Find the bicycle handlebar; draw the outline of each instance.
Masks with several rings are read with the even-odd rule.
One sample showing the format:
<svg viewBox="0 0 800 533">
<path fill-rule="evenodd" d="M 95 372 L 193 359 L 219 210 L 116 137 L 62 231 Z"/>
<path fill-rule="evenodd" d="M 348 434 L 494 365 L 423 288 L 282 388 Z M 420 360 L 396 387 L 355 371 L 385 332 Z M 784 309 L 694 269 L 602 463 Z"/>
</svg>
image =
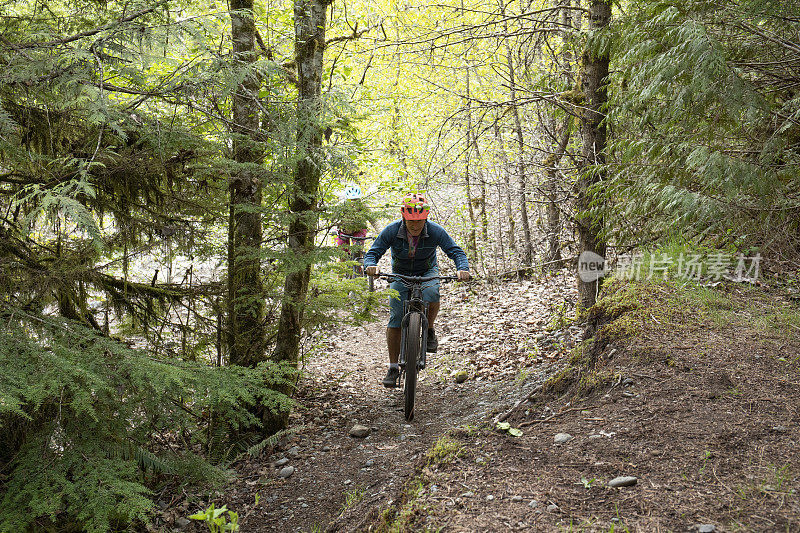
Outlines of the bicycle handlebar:
<svg viewBox="0 0 800 533">
<path fill-rule="evenodd" d="M 360 237 L 347 234 L 340 231 L 338 231 L 337 234 L 339 237 L 352 239 L 355 240 L 365 241 L 371 239 L 375 239 L 375 237 L 373 236 L 368 236 Z"/>
<path fill-rule="evenodd" d="M 377 277 L 391 281 L 396 279 L 402 282 L 411 283 L 422 283 L 433 280 L 450 281 L 456 281 L 458 280 L 457 276 L 409 276 L 393 273 L 380 273 L 375 277 Z"/>
</svg>

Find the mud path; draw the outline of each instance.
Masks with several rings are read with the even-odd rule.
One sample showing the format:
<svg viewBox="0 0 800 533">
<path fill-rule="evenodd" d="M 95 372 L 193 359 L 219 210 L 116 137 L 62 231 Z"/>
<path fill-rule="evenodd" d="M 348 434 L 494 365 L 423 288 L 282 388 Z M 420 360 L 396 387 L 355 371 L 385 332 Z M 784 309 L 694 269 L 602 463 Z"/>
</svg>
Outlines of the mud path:
<svg viewBox="0 0 800 533">
<path fill-rule="evenodd" d="M 471 302 L 477 287 L 450 287 L 443 291 L 443 306 L 436 326 L 440 342 L 439 353 L 428 355 L 428 367 L 420 374 L 414 420 L 409 424 L 404 420 L 402 389 L 385 389 L 380 382 L 387 368 L 385 337 L 386 312 L 382 312 L 378 321 L 359 327 L 346 326 L 326 337 L 318 354 L 307 361 L 307 372 L 298 399 L 301 405 L 292 415 L 292 426 L 302 428 L 267 456 L 249 460 L 237 465 L 238 480 L 224 496 L 224 500 L 240 511 L 242 531 L 298 532 L 353 529 L 353 516 L 347 516 L 347 526 L 335 522 L 344 510 L 384 507 L 397 497 L 413 469 L 413 463 L 431 447 L 439 437 L 456 428 L 480 425 L 499 409 L 503 409 L 549 372 L 556 360 L 543 357 L 518 357 L 521 352 L 508 348 L 506 338 L 518 339 L 520 332 L 510 330 L 518 326 L 526 328 L 531 339 L 533 331 L 541 327 L 542 321 L 527 324 L 517 316 L 489 332 L 486 327 L 474 328 L 476 323 L 487 318 L 487 309 Z M 563 301 L 561 291 L 539 294 L 547 288 L 528 284 L 527 291 L 536 296 L 537 306 L 551 298 Z M 350 430 L 357 424 L 370 428 L 367 437 L 351 437 Z M 452 375 L 458 370 L 467 370 L 471 378 L 463 383 L 456 383 Z M 258 493 L 259 505 L 253 504 Z"/>
</svg>

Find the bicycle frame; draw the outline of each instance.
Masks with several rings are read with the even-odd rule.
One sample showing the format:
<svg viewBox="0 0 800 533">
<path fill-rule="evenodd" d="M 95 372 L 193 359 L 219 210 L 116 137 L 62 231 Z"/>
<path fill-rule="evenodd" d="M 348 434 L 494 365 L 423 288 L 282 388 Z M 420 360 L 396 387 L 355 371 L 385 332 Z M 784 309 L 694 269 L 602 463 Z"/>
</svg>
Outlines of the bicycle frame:
<svg viewBox="0 0 800 533">
<path fill-rule="evenodd" d="M 337 234 L 339 238 L 345 238 L 353 241 L 352 245 L 346 245 L 351 248 L 348 252 L 350 261 L 354 261 L 359 264 L 353 266 L 353 271 L 356 277 L 366 277 L 363 266 L 363 260 L 365 252 L 364 247 L 366 241 L 376 238 L 371 236 L 366 236 L 360 237 L 348 234 L 338 231 Z"/>
<path fill-rule="evenodd" d="M 414 417 L 414 409 L 418 372 L 425 367 L 429 322 L 427 317 L 429 305 L 423 298 L 423 284 L 429 281 L 437 280 L 448 281 L 458 279 L 451 276 L 429 276 L 423 277 L 405 276 L 398 274 L 383 274 L 379 276 L 389 281 L 398 280 L 409 289 L 409 296 L 404 303 L 404 314 L 401 324 L 401 338 L 398 362 L 400 369 L 400 375 L 403 383 L 404 413 L 407 421 L 411 421 Z M 409 331 L 413 331 L 413 337 L 409 339 Z"/>
<path fill-rule="evenodd" d="M 413 313 L 420 313 L 422 336 L 421 343 L 422 348 L 420 358 L 417 362 L 418 369 L 424 369 L 426 361 L 426 351 L 429 323 L 427 318 L 429 305 L 423 298 L 423 284 L 429 281 L 437 280 L 444 281 L 454 281 L 458 278 L 454 276 L 429 276 L 425 277 L 407 276 L 392 273 L 379 275 L 388 281 L 399 281 L 409 288 L 409 297 L 404 303 L 404 315 L 401 324 L 401 338 L 399 359 L 398 364 L 403 372 L 406 364 L 405 350 L 408 324 Z"/>
<path fill-rule="evenodd" d="M 354 274 L 358 277 L 367 275 L 364 273 L 363 263 L 365 252 L 362 248 L 351 250 L 349 256 L 349 260 L 354 262 L 358 264 L 353 265 L 353 270 Z"/>
</svg>

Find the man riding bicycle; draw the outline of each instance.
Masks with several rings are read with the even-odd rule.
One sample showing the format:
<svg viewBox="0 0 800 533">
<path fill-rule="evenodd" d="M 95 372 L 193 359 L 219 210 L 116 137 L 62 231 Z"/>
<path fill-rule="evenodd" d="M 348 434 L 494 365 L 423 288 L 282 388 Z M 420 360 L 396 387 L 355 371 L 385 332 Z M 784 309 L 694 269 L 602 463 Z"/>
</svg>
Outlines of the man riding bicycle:
<svg viewBox="0 0 800 533">
<path fill-rule="evenodd" d="M 431 208 L 422 194 L 409 194 L 404 198 L 400 211 L 403 219 L 391 223 L 383 229 L 364 258 L 364 266 L 368 275 L 375 276 L 379 274 L 378 262 L 386 251 L 391 247 L 392 273 L 414 276 L 438 276 L 437 248 L 441 248 L 456 264 L 458 281 L 470 280 L 468 259 L 463 249 L 456 244 L 442 226 L 427 220 Z M 403 316 L 404 302 L 408 299 L 409 289 L 396 280 L 389 287 L 398 291 L 400 298 L 390 300 L 390 316 L 386 336 L 390 365 L 382 384 L 387 387 L 396 387 L 400 372 L 398 362 L 401 340 L 401 323 Z M 434 322 L 440 308 L 439 281 L 433 280 L 424 284 L 423 299 L 429 303 L 427 319 L 429 324 L 427 352 L 436 352 L 439 343 L 434 329 Z"/>
</svg>

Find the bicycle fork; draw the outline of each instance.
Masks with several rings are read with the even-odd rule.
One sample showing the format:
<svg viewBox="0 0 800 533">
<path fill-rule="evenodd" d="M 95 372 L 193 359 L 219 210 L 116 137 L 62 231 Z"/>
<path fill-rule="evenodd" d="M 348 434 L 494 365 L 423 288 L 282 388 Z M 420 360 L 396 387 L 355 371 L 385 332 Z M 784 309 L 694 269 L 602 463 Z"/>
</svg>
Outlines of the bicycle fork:
<svg viewBox="0 0 800 533">
<path fill-rule="evenodd" d="M 419 359 L 417 362 L 417 368 L 421 370 L 425 368 L 427 348 L 428 322 L 427 315 L 428 307 L 428 303 L 424 302 L 424 312 L 418 310 L 414 311 L 407 311 L 404 316 L 401 323 L 401 344 L 399 357 L 401 370 L 404 370 L 406 361 L 405 353 L 405 349 L 407 337 L 408 326 L 412 313 L 419 313 L 421 318 L 422 340 Z"/>
</svg>

